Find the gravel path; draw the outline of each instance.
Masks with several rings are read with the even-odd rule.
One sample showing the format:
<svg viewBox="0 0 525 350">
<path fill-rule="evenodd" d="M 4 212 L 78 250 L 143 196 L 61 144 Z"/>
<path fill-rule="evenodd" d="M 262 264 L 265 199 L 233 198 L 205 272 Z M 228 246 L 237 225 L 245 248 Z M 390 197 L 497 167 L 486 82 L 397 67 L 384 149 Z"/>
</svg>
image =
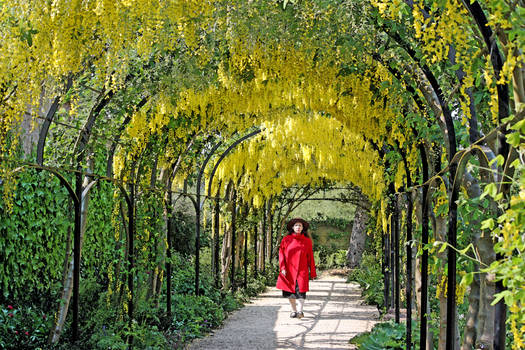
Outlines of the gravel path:
<svg viewBox="0 0 525 350">
<path fill-rule="evenodd" d="M 357 334 L 370 330 L 378 318 L 377 307 L 365 305 L 360 298 L 360 290 L 358 285 L 353 283 L 346 283 L 343 277 L 335 276 L 325 273 L 318 279 L 310 282 L 310 288 L 304 308 L 305 317 L 301 319 L 291 319 L 289 315 L 291 310 L 287 299 L 283 298 L 280 290 L 273 288 L 260 295 L 249 304 L 229 316 L 222 328 L 215 331 L 213 335 L 197 340 L 190 344 L 189 349 L 355 349 L 354 345 L 348 344 L 348 340 Z"/>
</svg>

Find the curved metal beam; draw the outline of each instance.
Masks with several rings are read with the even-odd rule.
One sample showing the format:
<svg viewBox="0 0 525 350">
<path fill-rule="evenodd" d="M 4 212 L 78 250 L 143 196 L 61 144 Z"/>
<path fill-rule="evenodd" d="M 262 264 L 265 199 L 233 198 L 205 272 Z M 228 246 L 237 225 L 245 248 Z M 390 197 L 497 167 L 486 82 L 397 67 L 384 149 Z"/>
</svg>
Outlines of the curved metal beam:
<svg viewBox="0 0 525 350">
<path fill-rule="evenodd" d="M 204 201 L 201 202 L 200 196 L 201 188 L 202 176 L 207 165 L 213 155 L 218 148 L 222 143 L 222 141 L 218 141 L 209 153 L 205 160 L 201 166 L 197 179 L 196 197 L 195 200 L 190 196 L 195 208 L 196 216 L 196 227 L 195 250 L 195 294 L 199 296 L 199 285 L 200 263 L 200 231 L 201 211 Z"/>
<path fill-rule="evenodd" d="M 34 164 L 27 164 L 20 167 L 11 172 L 13 175 L 20 172 L 24 170 L 25 167 L 29 168 L 33 168 L 39 170 L 44 170 L 49 172 L 57 177 L 62 185 L 67 189 L 68 193 L 72 199 L 75 204 L 79 204 L 80 200 L 72 186 L 62 175 L 52 168 L 40 165 Z"/>
<path fill-rule="evenodd" d="M 208 197 L 211 197 L 211 187 L 213 180 L 213 178 L 217 169 L 220 164 L 233 148 L 237 146 L 237 145 L 245 140 L 258 134 L 263 130 L 259 129 L 258 129 L 244 136 L 235 142 L 226 149 L 221 155 L 219 159 L 215 165 L 210 176 L 210 177 L 208 185 Z"/>
<path fill-rule="evenodd" d="M 49 129 L 58 108 L 61 97 L 59 94 L 55 99 L 49 109 L 46 116 L 40 132 L 37 147 L 37 162 L 39 165 L 43 165 L 44 153 L 44 149 L 45 143 Z M 64 94 L 68 92 L 72 85 L 73 80 L 69 76 L 65 89 Z"/>
</svg>

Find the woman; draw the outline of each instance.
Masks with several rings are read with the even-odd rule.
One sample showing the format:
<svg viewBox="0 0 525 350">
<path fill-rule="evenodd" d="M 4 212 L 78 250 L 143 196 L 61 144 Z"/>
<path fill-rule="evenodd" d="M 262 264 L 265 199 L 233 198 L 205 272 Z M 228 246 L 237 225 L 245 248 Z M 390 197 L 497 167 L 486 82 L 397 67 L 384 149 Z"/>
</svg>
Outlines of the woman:
<svg viewBox="0 0 525 350">
<path fill-rule="evenodd" d="M 306 293 L 309 289 L 309 275 L 312 279 L 316 277 L 316 272 L 313 254 L 312 241 L 307 232 L 309 225 L 306 221 L 300 218 L 296 218 L 289 221 L 287 225 L 288 235 L 283 238 L 280 245 L 279 254 L 279 262 L 280 272 L 277 281 L 276 288 L 283 290 L 283 297 L 288 298 L 292 309 L 291 318 L 300 318 L 304 317 L 303 309 Z"/>
</svg>

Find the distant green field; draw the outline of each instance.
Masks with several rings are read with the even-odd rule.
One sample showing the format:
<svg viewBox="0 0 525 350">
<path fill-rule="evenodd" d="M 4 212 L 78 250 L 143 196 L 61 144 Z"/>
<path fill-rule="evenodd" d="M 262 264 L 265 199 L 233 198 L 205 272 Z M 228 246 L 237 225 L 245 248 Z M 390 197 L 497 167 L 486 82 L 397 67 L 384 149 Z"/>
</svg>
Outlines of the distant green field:
<svg viewBox="0 0 525 350">
<path fill-rule="evenodd" d="M 351 229 L 351 224 L 343 228 L 339 225 L 335 226 L 332 222 L 344 220 L 352 223 L 355 213 L 355 207 L 350 204 L 343 203 L 336 201 L 318 201 L 320 200 L 311 201 L 307 200 L 300 205 L 297 209 L 293 211 L 290 217 L 301 217 L 310 222 L 315 222 L 314 227 L 310 230 L 314 239 L 314 245 L 316 248 L 323 247 L 328 250 L 347 249 L 349 244 Z M 337 197 L 340 191 L 327 191 L 325 197 Z"/>
<path fill-rule="evenodd" d="M 307 220 L 318 220 L 324 218 L 344 219 L 352 222 L 355 214 L 355 206 L 351 204 L 343 203 L 337 201 L 311 200 L 306 200 L 293 211 L 290 217 L 302 217 Z M 337 197 L 341 191 L 339 190 L 333 190 L 331 191 L 326 191 L 325 196 L 328 197 Z M 323 197 L 320 195 L 316 195 L 316 197 Z"/>
<path fill-rule="evenodd" d="M 349 240 L 350 238 L 351 228 L 349 225 L 346 230 L 342 230 L 336 227 L 328 225 L 318 224 L 311 231 L 314 242 L 315 247 L 324 247 L 328 250 L 348 249 Z"/>
</svg>

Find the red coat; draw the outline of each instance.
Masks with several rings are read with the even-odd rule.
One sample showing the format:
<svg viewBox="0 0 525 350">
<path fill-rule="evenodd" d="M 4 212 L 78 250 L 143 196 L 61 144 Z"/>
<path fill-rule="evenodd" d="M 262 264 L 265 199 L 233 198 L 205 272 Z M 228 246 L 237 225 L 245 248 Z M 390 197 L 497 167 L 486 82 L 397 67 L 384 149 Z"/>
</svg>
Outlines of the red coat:
<svg viewBox="0 0 525 350">
<path fill-rule="evenodd" d="M 279 266 L 280 270 L 276 286 L 279 289 L 293 293 L 295 293 L 295 286 L 297 281 L 301 293 L 309 291 L 309 269 L 311 278 L 316 278 L 316 272 L 311 239 L 301 234 L 289 234 L 282 239 L 279 251 Z M 283 276 L 282 272 L 283 268 L 286 272 L 286 276 Z"/>
</svg>

